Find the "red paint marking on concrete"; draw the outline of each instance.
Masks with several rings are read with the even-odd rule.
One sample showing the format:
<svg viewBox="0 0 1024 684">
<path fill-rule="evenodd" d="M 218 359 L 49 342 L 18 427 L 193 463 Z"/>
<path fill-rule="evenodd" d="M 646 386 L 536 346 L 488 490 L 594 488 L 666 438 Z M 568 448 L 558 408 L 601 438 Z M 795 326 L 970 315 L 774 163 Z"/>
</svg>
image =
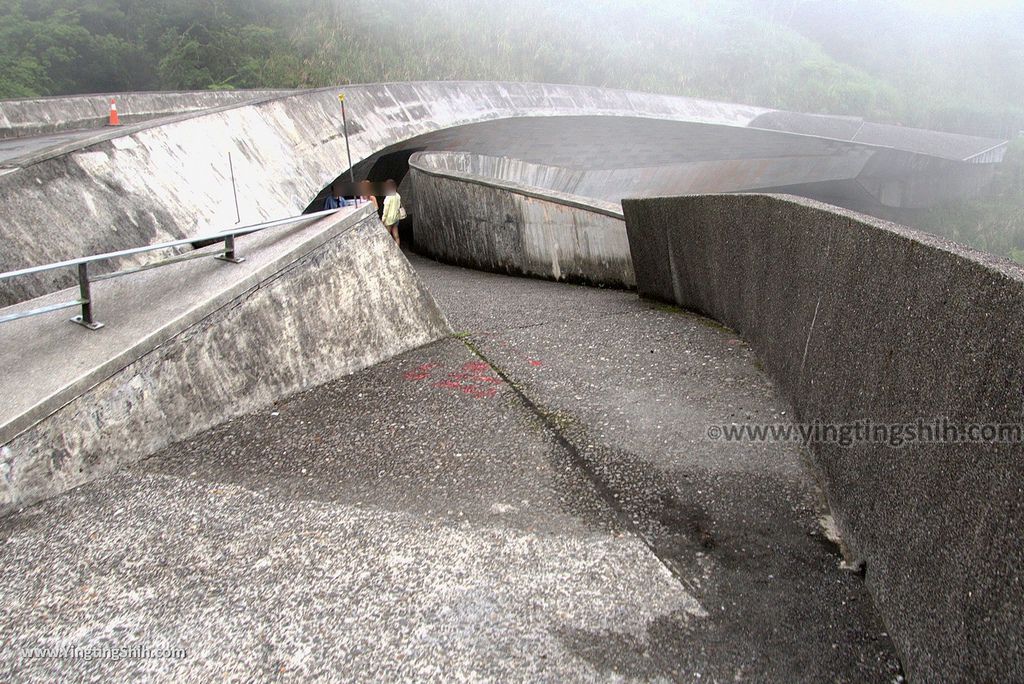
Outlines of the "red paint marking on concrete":
<svg viewBox="0 0 1024 684">
<path fill-rule="evenodd" d="M 541 367 L 544 363 L 540 360 L 534 359 L 528 359 L 529 364 L 534 367 Z"/>
<path fill-rule="evenodd" d="M 447 376 L 452 380 L 461 381 L 465 381 L 481 383 L 500 383 L 500 379 L 494 376 L 463 373 L 452 373 Z"/>
<path fill-rule="evenodd" d="M 406 372 L 403 375 L 407 381 L 421 381 L 429 378 L 433 369 L 437 368 L 438 364 L 431 362 L 430 362 L 419 365 L 415 370 Z"/>
<path fill-rule="evenodd" d="M 498 391 L 497 386 L 503 381 L 493 373 L 491 367 L 484 361 L 471 361 L 462 365 L 461 369 L 448 372 L 442 379 L 433 383 L 434 387 L 459 392 L 477 398 L 490 398 L 496 395 Z M 429 370 L 425 371 L 421 369 L 406 374 L 407 378 L 411 376 L 415 379 L 426 379 L 429 375 Z"/>
</svg>

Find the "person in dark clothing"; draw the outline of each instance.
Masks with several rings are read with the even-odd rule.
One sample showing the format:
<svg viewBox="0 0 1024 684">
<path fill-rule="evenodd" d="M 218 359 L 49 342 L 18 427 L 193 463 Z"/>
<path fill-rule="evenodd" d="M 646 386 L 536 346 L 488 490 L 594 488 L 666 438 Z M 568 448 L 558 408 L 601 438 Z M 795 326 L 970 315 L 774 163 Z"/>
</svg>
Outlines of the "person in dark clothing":
<svg viewBox="0 0 1024 684">
<path fill-rule="evenodd" d="M 343 207 L 344 203 L 339 196 L 336 196 L 335 187 L 333 184 L 325 200 L 323 209 L 326 211 Z"/>
</svg>

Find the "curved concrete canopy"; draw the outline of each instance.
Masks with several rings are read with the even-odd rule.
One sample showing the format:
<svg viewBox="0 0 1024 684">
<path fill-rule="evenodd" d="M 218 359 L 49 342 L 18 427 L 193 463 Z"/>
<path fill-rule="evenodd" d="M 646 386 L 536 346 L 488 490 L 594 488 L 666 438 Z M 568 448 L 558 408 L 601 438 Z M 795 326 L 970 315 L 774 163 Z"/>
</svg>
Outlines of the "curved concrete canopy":
<svg viewBox="0 0 1024 684">
<path fill-rule="evenodd" d="M 378 159 L 410 151 L 447 151 L 478 159 L 468 171 L 501 179 L 618 203 L 622 198 L 681 194 L 758 191 L 797 194 L 889 219 L 893 209 L 924 208 L 951 197 L 970 196 L 981 190 L 990 177 L 993 165 L 951 160 L 919 153 L 808 135 L 746 127 L 601 115 L 502 119 L 450 128 L 418 136 L 383 150 L 356 166 L 357 176 L 370 176 Z"/>
</svg>

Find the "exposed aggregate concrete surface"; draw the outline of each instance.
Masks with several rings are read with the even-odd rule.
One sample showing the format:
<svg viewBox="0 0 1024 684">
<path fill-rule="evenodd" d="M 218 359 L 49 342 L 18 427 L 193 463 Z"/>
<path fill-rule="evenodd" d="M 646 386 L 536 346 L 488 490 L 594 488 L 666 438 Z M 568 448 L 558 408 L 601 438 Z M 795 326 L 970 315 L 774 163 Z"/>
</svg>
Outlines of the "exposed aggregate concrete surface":
<svg viewBox="0 0 1024 684">
<path fill-rule="evenodd" d="M 838 526 L 852 554 L 866 564 L 866 580 L 911 677 L 927 681 L 1018 681 L 1024 678 L 1024 632 L 1019 618 L 1024 597 L 1020 570 L 1024 556 L 1019 530 L 1024 498 L 1024 447 L 1016 436 L 1024 409 L 1024 350 L 1017 342 L 1024 334 L 1024 269 L 1018 264 L 900 226 L 800 198 L 765 195 L 711 195 L 623 201 L 640 294 L 706 314 L 734 329 L 748 341 L 781 391 L 806 425 L 867 425 L 921 430 L 922 439 L 893 442 L 861 437 L 845 445 L 833 439 L 814 443 L 814 456 Z M 938 420 L 957 430 L 1011 428 L 1005 439 L 929 438 L 917 421 L 928 427 Z"/>
<path fill-rule="evenodd" d="M 894 681 L 900 666 L 859 576 L 839 570 L 841 557 L 818 523 L 825 512 L 799 450 L 787 445 L 724 446 L 703 439 L 706 424 L 748 418 L 783 419 L 790 412 L 737 336 L 707 321 L 640 301 L 633 294 L 465 271 L 416 258 L 412 261 L 458 334 L 214 428 L 130 468 L 0 520 L 0 679 L 301 680 L 700 681 Z M 185 649 L 183 658 L 94 660 L 31 658 L 25 648 L 131 646 Z"/>
</svg>

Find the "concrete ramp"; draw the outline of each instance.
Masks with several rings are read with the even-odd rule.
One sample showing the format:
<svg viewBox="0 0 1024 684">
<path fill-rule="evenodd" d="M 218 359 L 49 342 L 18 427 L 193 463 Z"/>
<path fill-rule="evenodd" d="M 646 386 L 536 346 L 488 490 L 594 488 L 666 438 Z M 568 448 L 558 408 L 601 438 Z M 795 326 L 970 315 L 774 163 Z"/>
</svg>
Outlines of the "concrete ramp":
<svg viewBox="0 0 1024 684">
<path fill-rule="evenodd" d="M 11 322 L 0 327 L 0 345 L 11 351 L 0 358 L 0 515 L 118 468 L 233 417 L 264 407 L 290 394 L 329 381 L 444 336 L 449 331 L 443 315 L 370 209 L 362 208 L 276 232 L 270 231 L 241 239 L 239 246 L 247 260 L 239 265 L 204 258 L 95 284 L 96 317 L 107 325 L 94 333 L 73 325 L 60 312 Z M 69 298 L 64 291 L 3 310 L 7 313 Z"/>
<path fill-rule="evenodd" d="M 111 98 L 116 100 L 122 123 L 134 123 L 174 115 L 245 103 L 287 94 L 285 90 L 232 90 L 218 91 L 133 92 L 11 99 L 0 101 L 0 140 L 28 136 L 44 135 L 67 130 L 103 127 L 107 123 Z"/>
<path fill-rule="evenodd" d="M 355 85 L 246 100 L 142 122 L 82 139 L 47 141 L 42 150 L 25 151 L 26 140 L 16 141 L 24 153 L 0 162 L 0 212 L 4 218 L 0 271 L 200 234 L 223 224 L 299 213 L 324 196 L 332 181 L 345 178 L 349 153 L 357 175 L 373 176 L 378 163 L 399 181 L 406 170 L 402 155 L 426 149 L 511 157 L 539 165 L 564 167 L 585 172 L 587 183 L 570 192 L 596 199 L 695 191 L 786 190 L 889 214 L 894 207 L 919 207 L 936 199 L 975 193 L 989 180 L 1005 146 L 999 141 L 921 132 L 904 141 L 893 127 L 870 128 L 885 145 L 813 135 L 803 131 L 849 127 L 849 120 L 816 119 L 813 127 L 783 119 L 774 123 L 760 118 L 772 111 L 744 105 L 579 86 L 485 82 L 430 82 Z M 0 305 L 10 304 L 71 285 L 71 280 L 42 276 L 0 286 Z M 344 91 L 349 139 L 346 145 L 338 94 Z M 76 119 L 79 104 L 70 101 L 66 118 Z M 175 107 L 153 101 L 149 109 Z M 774 129 L 757 128 L 759 118 Z"/>
</svg>

